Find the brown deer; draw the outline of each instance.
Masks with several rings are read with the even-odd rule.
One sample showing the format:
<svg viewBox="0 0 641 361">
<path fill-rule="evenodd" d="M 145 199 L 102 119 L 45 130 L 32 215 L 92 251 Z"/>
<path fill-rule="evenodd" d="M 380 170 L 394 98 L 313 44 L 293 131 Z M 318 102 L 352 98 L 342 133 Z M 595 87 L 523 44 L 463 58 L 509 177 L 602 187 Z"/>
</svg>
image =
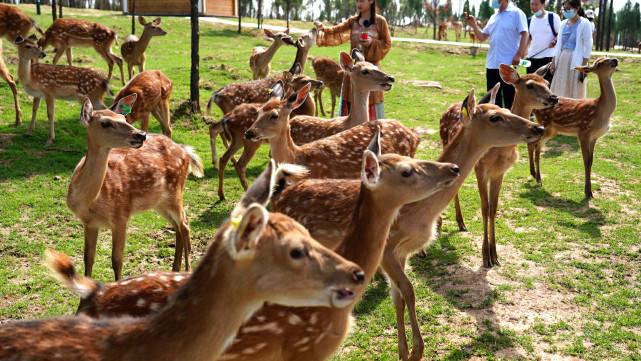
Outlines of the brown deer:
<svg viewBox="0 0 641 361">
<path fill-rule="evenodd" d="M 232 220 L 225 223 L 216 234 L 198 266 L 191 275 L 167 274 L 159 276 L 160 280 L 184 280 L 182 287 L 173 290 L 176 296 L 163 302 L 164 308 L 154 304 L 148 305 L 149 309 L 159 308 L 157 313 L 144 317 L 129 317 L 94 319 L 87 317 L 72 317 L 8 323 L 0 327 L 0 359 L 33 360 L 43 361 L 55 359 L 101 361 L 132 360 L 199 361 L 217 359 L 233 340 L 242 323 L 267 301 L 292 306 L 312 306 L 327 310 L 342 307 L 352 309 L 357 294 L 363 293 L 365 276 L 361 268 L 314 241 L 301 225 L 285 215 L 267 212 L 264 206 L 272 182 L 261 182 L 267 185 L 248 193 L 232 213 Z M 51 252 L 48 258 L 50 267 L 59 278 L 74 285 L 76 291 L 88 291 L 93 284 L 90 280 L 77 276 L 70 260 L 65 256 Z M 142 297 L 137 297 L 133 310 L 147 300 Z M 98 297 L 106 294 L 101 290 L 95 290 Z M 131 142 L 139 141 L 134 137 L 130 137 Z M 121 283 L 135 282 L 135 278 Z M 142 291 L 134 288 L 133 294 Z"/>
<path fill-rule="evenodd" d="M 234 164 L 235 170 L 244 189 L 247 189 L 246 172 L 247 166 L 262 143 L 244 138 L 245 133 L 257 119 L 258 111 L 262 104 L 249 103 L 251 104 L 242 104 L 236 107 L 219 122 L 210 125 L 210 144 L 212 151 L 212 161 L 218 170 L 218 195 L 220 200 L 224 200 L 224 171 L 228 163 L 239 149 L 243 148 L 242 156 Z M 318 88 L 322 86 L 322 82 L 314 80 L 305 75 L 297 75 L 292 78 L 290 86 L 295 91 L 302 89 L 305 85 L 310 84 L 312 89 Z M 221 138 L 230 140 L 230 143 L 226 150 L 219 160 L 216 157 L 215 138 L 220 133 L 224 134 Z"/>
<path fill-rule="evenodd" d="M 12 92 L 14 100 L 14 106 L 16 115 L 15 118 L 15 122 L 16 126 L 21 124 L 22 117 L 22 113 L 19 104 L 18 98 L 17 89 L 13 76 L 10 74 L 2 56 L 2 40 L 0 37 L 0 77 L 5 80 L 8 84 Z"/>
<path fill-rule="evenodd" d="M 266 49 L 262 47 L 255 47 L 252 52 L 249 62 L 250 67 L 252 71 L 254 80 L 261 79 L 267 77 L 271 69 L 271 61 L 279 48 L 284 45 L 288 45 L 295 46 L 295 43 L 289 35 L 289 28 L 283 32 L 277 33 L 275 34 L 264 28 L 264 34 L 274 42 Z"/>
<path fill-rule="evenodd" d="M 382 136 L 381 144 L 385 153 L 396 153 L 413 157 L 418 147 L 420 140 L 419 136 L 400 123 L 394 120 L 374 121 L 368 122 L 336 134 L 299 146 L 294 143 L 290 132 L 289 115 L 293 109 L 302 104 L 309 91 L 309 85 L 282 101 L 283 92 L 282 83 L 277 83 L 274 87 L 272 93 L 272 99 L 258 110 L 258 117 L 256 121 L 245 134 L 246 138 L 257 141 L 268 140 L 270 145 L 271 154 L 274 160 L 279 163 L 290 163 L 302 165 L 309 168 L 311 178 L 358 178 L 360 172 L 355 166 L 360 162 L 360 156 L 374 135 L 377 128 L 381 126 Z"/>
<path fill-rule="evenodd" d="M 304 72 L 305 67 L 308 56 L 310 50 L 316 43 L 317 34 L 317 30 L 315 27 L 300 37 L 295 43 L 297 50 L 294 62 L 292 66 L 289 71 L 294 74 L 296 69 L 297 63 L 301 68 L 301 72 Z"/>
<path fill-rule="evenodd" d="M 73 65 L 71 47 L 93 47 L 100 56 L 107 62 L 109 70 L 108 74 L 107 81 L 111 81 L 114 63 L 120 68 L 121 78 L 123 86 L 125 82 L 123 67 L 123 60 L 112 52 L 111 48 L 114 41 L 117 43 L 117 33 L 113 30 L 102 24 L 86 20 L 66 18 L 60 18 L 55 20 L 38 42 L 39 47 L 44 50 L 50 45 L 56 49 L 56 54 L 53 61 L 54 66 L 66 51 L 69 66 Z"/>
<path fill-rule="evenodd" d="M 460 21 L 452 21 L 451 23 L 454 29 L 457 43 L 459 41 L 463 32 L 463 23 Z"/>
<path fill-rule="evenodd" d="M 558 134 L 562 134 L 577 137 L 581 148 L 583 158 L 585 174 L 584 194 L 586 200 L 591 200 L 593 196 L 591 186 L 591 170 L 596 140 L 607 133 L 610 127 L 610 118 L 616 107 L 616 94 L 612 81 L 612 77 L 618 65 L 618 59 L 601 57 L 594 62 L 592 66 L 584 66 L 576 69 L 587 74 L 591 72 L 596 74 L 599 80 L 601 94 L 598 98 L 588 99 L 573 99 L 560 97 L 558 105 L 553 108 L 542 110 L 535 110 L 534 113 L 539 123 L 545 126 L 545 133 L 540 141 L 528 146 L 530 165 L 530 172 L 541 186 L 541 176 L 539 162 L 542 143 Z"/>
<path fill-rule="evenodd" d="M 172 134 L 169 105 L 170 97 L 173 86 L 173 82 L 161 72 L 157 70 L 151 70 L 142 72 L 133 77 L 117 94 L 114 101 L 115 102 L 128 95 L 133 94 L 137 94 L 137 99 L 133 106 L 130 113 L 126 115 L 127 122 L 132 123 L 139 120 L 141 123 L 141 129 L 146 132 L 148 131 L 150 114 L 153 114 L 161 125 L 163 134 L 170 138 Z"/>
<path fill-rule="evenodd" d="M 448 41 L 447 36 L 447 32 L 449 24 L 448 22 L 442 22 L 438 24 L 438 39 L 440 42 L 443 38 L 446 41 Z"/>
<path fill-rule="evenodd" d="M 144 17 L 140 16 L 138 18 L 139 23 L 144 26 L 143 32 L 140 38 L 139 38 L 134 35 L 129 35 L 121 46 L 121 54 L 123 58 L 127 63 L 129 80 L 133 75 L 133 70 L 134 66 L 139 66 L 139 72 L 143 72 L 146 59 L 145 53 L 150 41 L 153 36 L 163 36 L 168 33 L 160 27 L 161 18 L 159 17 L 150 22 L 145 21 Z"/>
<path fill-rule="evenodd" d="M 480 196 L 483 221 L 483 243 L 482 250 L 484 266 L 488 268 L 499 264 L 496 252 L 495 225 L 495 220 L 498 207 L 498 200 L 503 180 L 505 174 L 519 158 L 517 144 L 505 147 L 496 147 L 491 149 L 480 159 L 475 167 L 475 172 Z M 558 97 L 550 91 L 548 82 L 536 74 L 528 74 L 520 77 L 515 69 L 505 64 L 500 64 L 500 75 L 504 82 L 515 88 L 515 97 L 511 110 L 513 114 L 529 119 L 533 110 L 549 108 L 558 103 Z M 461 104 L 459 103 L 451 106 L 442 116 L 440 120 L 440 133 L 444 148 L 461 125 L 460 120 Z M 467 230 L 462 215 L 458 195 L 454 198 L 456 213 L 456 218 L 461 231 Z"/>
<path fill-rule="evenodd" d="M 191 245 L 188 222 L 182 206 L 182 197 L 187 176 L 191 173 L 198 177 L 203 177 L 202 162 L 190 146 L 178 145 L 163 135 L 147 135 L 127 123 L 122 115 L 123 110 L 131 109 L 137 97 L 135 93 L 118 100 L 110 110 L 94 111 L 90 101 L 86 100 L 83 105 L 80 121 L 87 130 L 87 154 L 79 163 L 73 173 L 67 196 L 67 206 L 83 222 L 85 242 L 84 254 L 85 274 L 91 277 L 99 228 L 109 227 L 112 232 L 112 264 L 116 281 L 122 277 L 123 254 L 126 238 L 127 223 L 131 215 L 145 210 L 154 209 L 172 224 L 176 233 L 175 255 L 172 270 L 180 270 L 182 256 L 184 252 L 186 270 L 190 270 L 190 251 Z"/>
<path fill-rule="evenodd" d="M 314 92 L 314 100 L 317 106 L 315 112 L 315 116 L 319 116 L 318 106 L 323 117 L 326 115 L 322 102 L 322 93 L 324 88 L 328 88 L 331 95 L 331 118 L 333 118 L 335 109 L 336 99 L 340 96 L 340 92 L 342 88 L 344 72 L 343 71 L 338 63 L 329 57 L 308 57 L 308 59 L 312 61 L 312 66 L 318 80 L 323 82 L 324 86 Z"/>
<path fill-rule="evenodd" d="M 0 37 L 6 37 L 7 40 L 12 41 L 19 36 L 26 38 L 30 33 L 33 27 L 42 35 L 43 31 L 33 18 L 26 15 L 23 11 L 16 7 L 3 4 L 0 4 Z"/>
<path fill-rule="evenodd" d="M 43 97 L 46 103 L 49 122 L 49 138 L 46 143 L 47 146 L 51 145 L 55 138 L 54 127 L 55 105 L 55 99 L 69 100 L 74 99 L 81 100 L 88 97 L 98 110 L 105 108 L 102 98 L 106 92 L 110 92 L 108 82 L 97 73 L 89 69 L 70 66 L 58 66 L 46 64 L 32 63 L 32 59 L 45 58 L 45 53 L 37 45 L 37 40 L 35 36 L 25 39 L 19 36 L 13 42 L 18 48 L 19 61 L 18 74 L 21 83 L 27 93 L 33 97 L 32 119 L 26 135 L 32 135 L 35 128 L 35 122 L 40 102 Z"/>
<path fill-rule="evenodd" d="M 458 190 L 477 162 L 491 147 L 506 146 L 524 142 L 535 142 L 543 133 L 544 128 L 495 105 L 485 104 L 475 106 L 476 100 L 472 91 L 462 105 L 467 109 L 462 120 L 463 124 L 437 161 L 459 164 L 461 175 L 450 187 L 443 188 L 433 195 L 402 207 L 391 229 L 381 264 L 390 279 L 392 299 L 396 310 L 399 341 L 398 345 L 401 359 L 420 360 L 422 355 L 424 346 L 415 310 L 415 297 L 412 285 L 404 271 L 409 255 L 419 250 L 433 239 L 434 232 L 441 213 L 456 194 Z M 321 193 L 314 187 L 309 187 L 307 192 L 300 191 L 290 195 L 285 199 L 286 193 L 275 195 L 272 204 L 273 208 L 292 216 L 309 229 L 311 234 L 325 245 L 332 247 L 344 238 L 351 219 L 350 214 L 358 203 L 358 191 L 352 188 L 335 185 L 332 192 Z M 412 328 L 413 345 L 410 357 L 406 338 L 404 311 L 406 304 Z M 408 178 L 418 172 L 417 168 L 404 169 Z"/>
<path fill-rule="evenodd" d="M 349 189 L 359 200 L 358 204 L 354 201 L 350 210 L 340 209 L 345 215 L 348 228 L 345 238 L 337 248 L 337 252 L 359 264 L 365 272 L 366 285 L 373 275 L 382 256 L 389 229 L 401 205 L 419 200 L 451 185 L 460 176 L 455 164 L 421 161 L 393 154 L 380 155 L 380 146 L 376 135 L 363 156 L 361 180 L 306 180 L 294 186 L 286 187 L 278 180 L 283 178 L 276 176 L 277 192 L 282 193 L 281 197 L 299 198 L 301 188 L 320 197 L 324 195 L 337 196 L 340 190 Z M 229 349 L 219 360 L 325 360 L 338 348 L 348 331 L 350 316 L 354 303 L 340 311 L 329 308 L 290 308 L 268 303 L 243 325 Z M 161 294 L 166 300 L 181 284 L 155 274 L 127 284 L 122 281 L 105 285 L 101 288 L 90 287 L 94 290 L 103 290 L 90 297 L 85 297 L 86 308 L 79 312 L 94 317 L 133 315 L 140 315 L 126 305 L 132 300 L 131 291 L 140 287 L 131 285 L 135 282 L 150 285 L 135 295 L 149 301 L 160 302 L 156 295 Z M 293 206 L 302 213 L 303 204 L 299 202 Z M 362 289 L 356 293 L 357 300 L 362 294 Z M 146 307 L 146 313 L 154 311 Z M 312 198 L 317 202 L 321 198 Z M 153 292 L 161 288 L 162 292 Z"/>
</svg>

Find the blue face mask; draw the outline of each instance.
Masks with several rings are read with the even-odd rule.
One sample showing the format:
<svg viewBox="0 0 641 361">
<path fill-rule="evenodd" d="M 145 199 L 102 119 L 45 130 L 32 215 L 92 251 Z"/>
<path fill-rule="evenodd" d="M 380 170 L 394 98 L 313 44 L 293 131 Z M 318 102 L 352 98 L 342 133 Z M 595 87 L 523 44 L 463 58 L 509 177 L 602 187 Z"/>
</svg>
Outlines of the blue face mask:
<svg viewBox="0 0 641 361">
<path fill-rule="evenodd" d="M 501 6 L 500 5 L 498 0 L 493 0 L 491 4 L 492 7 L 496 9 L 497 9 Z"/>
<path fill-rule="evenodd" d="M 571 9 L 573 10 L 563 10 L 563 14 L 566 19 L 570 19 L 574 17 L 575 17 L 575 10 Z"/>
<path fill-rule="evenodd" d="M 542 9 L 538 11 L 533 14 L 533 15 L 537 17 L 542 15 L 543 14 L 543 10 Z"/>
</svg>

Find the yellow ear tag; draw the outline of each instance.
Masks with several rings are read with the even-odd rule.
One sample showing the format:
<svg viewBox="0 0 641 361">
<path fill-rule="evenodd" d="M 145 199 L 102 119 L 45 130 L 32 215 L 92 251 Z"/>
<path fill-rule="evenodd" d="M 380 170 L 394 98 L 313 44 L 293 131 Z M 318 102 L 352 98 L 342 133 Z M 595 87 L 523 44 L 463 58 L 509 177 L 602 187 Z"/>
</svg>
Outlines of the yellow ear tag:
<svg viewBox="0 0 641 361">
<path fill-rule="evenodd" d="M 268 94 L 271 94 L 273 91 L 273 89 L 269 88 L 268 90 Z"/>
<path fill-rule="evenodd" d="M 462 114 L 466 117 L 468 116 L 468 112 L 466 108 L 462 108 L 461 111 Z"/>
<path fill-rule="evenodd" d="M 233 228 L 237 230 L 239 225 L 241 221 L 241 218 L 237 217 L 232 217 L 230 220 L 230 222 Z"/>
</svg>

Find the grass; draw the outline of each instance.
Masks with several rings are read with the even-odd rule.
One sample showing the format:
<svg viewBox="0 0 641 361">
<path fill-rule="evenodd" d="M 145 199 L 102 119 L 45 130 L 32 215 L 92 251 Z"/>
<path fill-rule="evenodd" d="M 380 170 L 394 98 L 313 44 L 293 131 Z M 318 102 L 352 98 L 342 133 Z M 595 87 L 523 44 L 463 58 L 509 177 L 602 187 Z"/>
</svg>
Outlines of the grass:
<svg viewBox="0 0 641 361">
<path fill-rule="evenodd" d="M 491 359 L 535 359 L 638 360 L 641 348 L 641 253 L 638 226 L 641 221 L 641 143 L 639 99 L 641 67 L 638 59 L 623 59 L 614 78 L 619 100 L 609 133 L 598 142 L 593 170 L 594 202 L 583 203 L 583 165 L 576 138 L 559 136 L 549 142 L 542 157 L 543 187 L 538 187 L 528 174 L 526 147 L 520 146 L 521 158 L 504 180 L 497 223 L 498 253 L 503 265 L 489 270 L 480 267 L 481 216 L 474 177 L 470 177 L 461 190 L 461 200 L 469 231 L 457 232 L 452 208 L 446 209 L 443 234 L 427 251 L 427 258 L 411 258 L 408 272 L 416 290 L 418 316 L 426 346 L 425 358 L 443 360 Z M 11 93 L 5 82 L 0 83 L 0 265 L 0 321 L 73 314 L 78 300 L 49 276 L 41 263 L 45 248 L 53 248 L 71 255 L 81 270 L 83 243 L 81 222 L 66 208 L 65 199 L 71 173 L 86 149 L 85 131 L 78 122 L 79 103 L 56 101 L 56 141 L 52 147 L 44 147 L 47 136 L 45 105 L 41 105 L 34 137 L 23 137 L 27 124 L 15 128 Z M 464 49 L 396 43 L 383 63 L 384 70 L 398 79 L 393 90 L 386 95 L 386 115 L 410 125 L 437 129 L 440 115 L 451 103 L 462 100 L 471 88 L 484 89 L 484 52 L 474 59 Z M 195 264 L 215 232 L 243 191 L 230 167 L 224 175 L 228 201 L 218 202 L 206 127 L 202 120 L 173 114 L 174 140 L 194 146 L 207 165 L 205 179 L 188 179 L 184 203 L 191 223 Z M 333 360 L 397 360 L 395 317 L 385 281 L 376 278 L 355 310 L 356 326 Z M 235 28 L 201 22 L 201 104 L 205 105 L 212 91 L 228 83 L 251 78 L 247 61 L 253 46 L 268 44 L 254 29 L 237 36 Z M 174 240 L 169 224 L 153 212 L 134 216 L 129 225 L 124 267 L 125 276 L 156 270 L 170 270 Z M 169 35 L 153 39 L 147 52 L 147 69 L 161 69 L 174 83 L 171 108 L 174 112 L 189 96 L 189 20 L 167 17 L 161 21 Z M 98 21 L 118 30 L 120 40 L 127 35 L 131 20 L 116 13 L 68 9 L 65 14 Z M 93 277 L 100 281 L 112 281 L 109 231 L 101 231 Z M 106 74 L 106 64 L 90 49 L 73 49 L 78 66 L 89 66 Z M 423 137 L 417 158 L 436 159 L 442 149 L 437 134 Z M 280 49 L 272 64 L 273 71 L 289 68 L 296 52 L 289 47 Z M 262 147 L 248 168 L 249 179 L 255 178 L 267 163 L 268 148 Z M 16 49 L 5 40 L 4 54 L 12 74 L 16 74 Z M 310 55 L 336 57 L 338 50 L 347 50 L 347 45 L 336 48 L 313 48 Z M 443 90 L 415 87 L 409 80 L 432 80 L 441 82 Z M 45 28 L 52 22 L 49 15 L 35 16 L 34 6 L 20 6 Z M 20 89 L 20 100 L 26 124 L 31 116 L 30 99 Z M 596 78 L 589 77 L 589 96 L 597 96 L 599 91 Z M 151 132 L 161 132 L 157 121 L 151 120 Z M 114 92 L 121 86 L 118 80 L 111 81 Z"/>
</svg>

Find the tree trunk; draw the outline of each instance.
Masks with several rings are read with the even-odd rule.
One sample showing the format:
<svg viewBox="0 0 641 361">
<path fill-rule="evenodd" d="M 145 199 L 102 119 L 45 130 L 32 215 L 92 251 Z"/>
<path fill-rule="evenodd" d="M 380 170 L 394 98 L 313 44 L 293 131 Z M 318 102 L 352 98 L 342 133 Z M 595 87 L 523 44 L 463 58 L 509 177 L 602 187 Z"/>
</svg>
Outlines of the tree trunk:
<svg viewBox="0 0 641 361">
<path fill-rule="evenodd" d="M 63 12 L 62 7 L 63 9 L 62 0 L 58 0 L 59 10 L 59 16 L 57 17 L 62 18 L 63 18 Z"/>
<path fill-rule="evenodd" d="M 131 34 L 134 35 L 135 33 L 135 0 L 132 0 L 131 7 L 131 21 L 132 27 Z"/>
<path fill-rule="evenodd" d="M 286 26 L 288 30 L 290 27 L 290 0 L 286 0 Z"/>
<path fill-rule="evenodd" d="M 199 96 L 199 35 L 198 12 L 198 0 L 190 0 L 191 6 L 191 68 L 190 91 L 190 98 L 192 110 L 192 113 L 200 113 Z"/>
<path fill-rule="evenodd" d="M 52 16 L 54 22 L 57 18 L 56 5 L 56 0 L 51 0 L 52 12 Z"/>
<path fill-rule="evenodd" d="M 237 0 L 238 2 L 238 34 L 242 33 L 241 32 L 241 6 L 240 1 L 242 0 Z"/>
<path fill-rule="evenodd" d="M 606 51 L 609 51 L 610 49 L 611 27 L 613 14 L 613 0 L 610 0 L 609 16 L 608 27 L 606 35 L 607 36 L 606 45 Z"/>
<path fill-rule="evenodd" d="M 262 26 L 262 0 L 258 0 L 257 13 L 257 26 L 259 30 Z"/>
</svg>

